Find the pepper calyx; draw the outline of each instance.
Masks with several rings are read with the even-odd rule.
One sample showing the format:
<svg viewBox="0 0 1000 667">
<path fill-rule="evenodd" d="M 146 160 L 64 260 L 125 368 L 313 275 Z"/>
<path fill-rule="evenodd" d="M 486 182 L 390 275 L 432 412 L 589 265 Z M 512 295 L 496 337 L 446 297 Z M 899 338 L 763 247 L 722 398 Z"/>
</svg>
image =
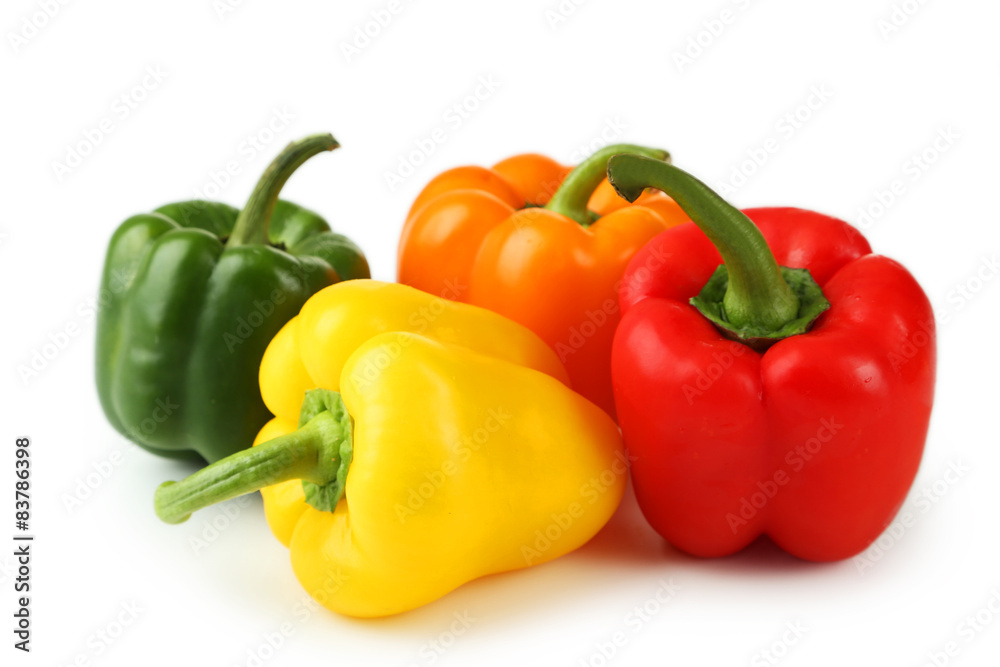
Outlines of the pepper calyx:
<svg viewBox="0 0 1000 667">
<path fill-rule="evenodd" d="M 325 482 L 302 480 L 306 503 L 321 511 L 333 512 L 343 495 L 348 471 L 353 458 L 353 422 L 344 405 L 339 393 L 322 389 L 314 389 L 307 392 L 300 412 L 299 427 L 303 427 L 321 414 L 325 414 L 329 416 L 320 448 L 317 465 L 322 471 L 319 476 L 329 480 Z"/>
<path fill-rule="evenodd" d="M 154 506 L 158 517 L 166 523 L 183 523 L 196 510 L 290 480 L 302 480 L 310 505 L 324 511 L 334 511 L 344 492 L 348 472 L 353 455 L 353 424 L 338 392 L 318 389 L 307 392 L 300 415 L 300 426 L 297 430 L 241 451 L 215 462 L 179 482 L 165 482 L 155 491 Z"/>
<path fill-rule="evenodd" d="M 763 351 L 782 339 L 807 332 L 821 314 L 830 308 L 830 303 L 807 269 L 798 269 L 780 266 L 779 270 L 786 283 L 799 300 L 798 315 L 777 328 L 768 328 L 750 323 L 738 326 L 728 320 L 723 301 L 729 282 L 729 275 L 725 264 L 720 264 L 697 296 L 688 301 L 727 338 L 743 343 L 758 351 Z"/>
</svg>

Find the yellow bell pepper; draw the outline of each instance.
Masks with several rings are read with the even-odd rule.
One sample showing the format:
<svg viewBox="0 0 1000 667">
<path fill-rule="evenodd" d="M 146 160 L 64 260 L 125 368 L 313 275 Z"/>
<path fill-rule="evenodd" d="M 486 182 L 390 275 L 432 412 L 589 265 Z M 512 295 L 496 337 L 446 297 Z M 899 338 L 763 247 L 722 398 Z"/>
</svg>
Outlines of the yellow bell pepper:
<svg viewBox="0 0 1000 667">
<path fill-rule="evenodd" d="M 271 342 L 260 368 L 262 395 L 276 417 L 261 430 L 254 447 L 219 461 L 179 483 L 166 483 L 157 490 L 156 511 L 163 520 L 177 523 L 208 504 L 262 489 L 268 521 L 275 535 L 290 548 L 293 568 L 304 588 L 326 608 L 357 617 L 386 616 L 419 607 L 478 577 L 545 562 L 582 546 L 607 522 L 620 501 L 627 475 L 626 458 L 618 430 L 606 413 L 566 387 L 566 373 L 551 350 L 529 330 L 484 309 L 439 299 L 405 286 L 358 280 L 337 284 L 317 293 Z"/>
</svg>

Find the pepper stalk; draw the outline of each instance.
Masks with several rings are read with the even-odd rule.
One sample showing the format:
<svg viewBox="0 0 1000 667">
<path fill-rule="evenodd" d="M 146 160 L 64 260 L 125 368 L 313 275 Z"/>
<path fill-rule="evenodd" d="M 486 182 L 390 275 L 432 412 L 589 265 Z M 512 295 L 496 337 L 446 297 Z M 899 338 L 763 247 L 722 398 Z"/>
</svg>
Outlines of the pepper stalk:
<svg viewBox="0 0 1000 667">
<path fill-rule="evenodd" d="M 293 172 L 311 157 L 325 151 L 331 151 L 341 146 L 330 133 L 325 133 L 308 136 L 300 140 L 292 142 L 276 157 L 264 172 L 251 194 L 246 204 L 238 215 L 231 233 L 226 243 L 227 247 L 256 244 L 267 244 L 269 223 L 281 190 Z"/>
<path fill-rule="evenodd" d="M 594 191 L 605 177 L 609 158 L 621 154 L 627 154 L 644 156 L 654 161 L 670 161 L 670 154 L 664 150 L 629 144 L 613 144 L 605 147 L 595 152 L 571 170 L 544 208 L 571 218 L 583 227 L 587 227 L 594 223 L 597 215 L 587 209 L 588 202 Z"/>
<path fill-rule="evenodd" d="M 636 155 L 615 155 L 608 160 L 608 177 L 615 190 L 628 201 L 634 201 L 648 186 L 664 191 L 674 199 L 717 248 L 723 260 L 699 294 L 689 301 L 726 336 L 763 350 L 781 339 L 806 332 L 818 316 L 831 306 L 808 271 L 779 266 L 764 237 L 752 221 L 697 178 L 670 164 Z"/>
<path fill-rule="evenodd" d="M 306 502 L 322 511 L 334 511 L 344 492 L 347 474 L 353 457 L 352 421 L 344 406 L 340 393 L 322 389 L 307 391 L 301 410 L 298 430 L 226 457 L 194 473 L 180 482 L 165 481 L 155 492 L 154 507 L 160 519 L 169 524 L 183 523 L 196 510 L 283 482 L 298 479 L 303 481 Z"/>
</svg>

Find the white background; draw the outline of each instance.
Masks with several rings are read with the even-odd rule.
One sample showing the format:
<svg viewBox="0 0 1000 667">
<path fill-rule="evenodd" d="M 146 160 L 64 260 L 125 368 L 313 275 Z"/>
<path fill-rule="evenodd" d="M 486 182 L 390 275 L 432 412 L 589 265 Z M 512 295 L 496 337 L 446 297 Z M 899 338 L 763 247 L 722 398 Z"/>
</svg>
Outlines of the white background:
<svg viewBox="0 0 1000 667">
<path fill-rule="evenodd" d="M 3 336 L 0 523 L 5 545 L 13 531 L 13 439 L 33 437 L 33 653 L 13 651 L 11 548 L 0 548 L 4 664 L 250 664 L 262 650 L 266 664 L 364 664 L 765 665 L 761 650 L 775 650 L 783 665 L 923 665 L 954 640 L 957 656 L 937 656 L 938 664 L 996 665 L 1000 651 L 1000 588 L 996 333 L 1000 286 L 988 264 L 1000 246 L 997 214 L 998 96 L 997 2 L 907 2 L 898 29 L 886 34 L 894 1 L 661 3 L 590 0 L 553 25 L 558 2 L 411 0 L 350 60 L 342 49 L 389 0 L 343 3 L 248 0 L 223 13 L 212 0 L 158 3 L 115 1 L 67 2 L 45 21 L 35 0 L 5 0 L 0 18 L 2 78 L 0 265 L 5 292 Z M 115 227 L 129 215 L 203 192 L 229 160 L 242 170 L 213 196 L 240 207 L 267 161 L 290 139 L 330 130 L 345 147 L 309 161 L 290 181 L 283 196 L 321 213 L 364 247 L 377 278 L 393 280 L 397 237 L 409 203 L 429 178 L 447 168 L 535 150 L 572 163 L 605 138 L 668 147 L 678 164 L 718 187 L 741 169 L 754 172 L 728 196 L 740 206 L 780 204 L 814 208 L 855 222 L 897 178 L 903 192 L 864 229 L 873 247 L 910 267 L 939 311 L 938 393 L 923 465 L 906 507 L 915 521 L 860 560 L 818 566 L 797 561 L 763 542 L 732 558 L 699 561 L 674 552 L 645 525 L 630 496 L 610 526 L 588 546 L 551 564 L 470 584 L 423 609 L 387 620 L 360 622 L 321 610 L 304 620 L 305 595 L 291 572 L 288 555 L 265 526 L 258 498 L 204 511 L 181 527 L 160 524 L 150 507 L 154 487 L 189 470 L 136 449 L 111 429 L 101 414 L 93 385 L 93 311 L 104 248 Z M 440 126 L 447 138 L 392 192 L 385 178 Z M 107 117 L 113 130 L 68 174 L 54 168 Z M 475 92 L 481 76 L 499 83 L 460 123 L 449 109 Z M 250 135 L 264 138 L 276 108 L 295 117 L 251 158 L 244 143 Z M 36 376 L 23 378 L 20 369 L 53 340 L 65 342 Z M 655 601 L 662 580 L 681 587 L 665 605 Z M 771 140 L 772 151 L 760 168 L 744 161 Z M 618 631 L 625 641 L 608 660 L 599 651 Z M 266 644 L 284 624 L 289 633 L 275 653 Z M 457 613 L 475 619 L 461 634 L 451 634 Z M 144 98 L 123 118 L 122 94 Z M 915 171 L 912 158 L 927 151 L 934 163 Z M 983 610 L 978 632 L 963 619 Z M 144 74 L 149 67 L 166 73 L 158 84 Z M 73 494 L 89 496 L 68 509 Z"/>
</svg>

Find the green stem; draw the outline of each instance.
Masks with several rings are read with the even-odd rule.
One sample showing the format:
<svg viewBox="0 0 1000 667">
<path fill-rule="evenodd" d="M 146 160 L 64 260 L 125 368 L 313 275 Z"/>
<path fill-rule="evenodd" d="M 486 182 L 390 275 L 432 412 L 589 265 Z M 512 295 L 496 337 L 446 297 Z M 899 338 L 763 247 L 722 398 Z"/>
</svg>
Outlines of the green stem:
<svg viewBox="0 0 1000 667">
<path fill-rule="evenodd" d="M 654 187 L 670 195 L 714 244 L 723 258 L 728 275 L 728 285 L 721 303 L 724 316 L 733 329 L 760 332 L 778 331 L 800 316 L 800 299 L 789 286 L 763 236 L 750 219 L 693 176 L 669 164 L 639 156 L 621 155 L 609 159 L 608 175 L 612 184 L 621 196 L 633 202 L 646 187 Z"/>
<path fill-rule="evenodd" d="M 352 455 L 352 441 L 350 421 L 338 393 L 314 389 L 307 394 L 301 419 L 310 418 L 298 430 L 234 454 L 209 465 L 180 482 L 166 482 L 160 485 L 154 496 L 155 510 L 160 519 L 170 524 L 183 523 L 196 510 L 285 481 L 302 479 L 306 490 L 307 502 L 320 509 L 333 511 L 342 494 Z"/>
<path fill-rule="evenodd" d="M 239 214 L 226 245 L 232 247 L 241 245 L 264 244 L 268 243 L 268 226 L 281 189 L 294 171 L 312 156 L 325 151 L 332 151 L 340 146 L 330 133 L 312 135 L 291 143 L 278 155 L 261 176 L 246 205 Z"/>
<path fill-rule="evenodd" d="M 571 170 L 545 207 L 547 209 L 565 215 L 585 227 L 589 226 L 593 220 L 587 208 L 588 202 L 594 191 L 605 177 L 609 158 L 621 154 L 631 154 L 644 156 L 659 161 L 670 161 L 670 156 L 667 151 L 628 144 L 614 144 L 598 150 Z"/>
</svg>

